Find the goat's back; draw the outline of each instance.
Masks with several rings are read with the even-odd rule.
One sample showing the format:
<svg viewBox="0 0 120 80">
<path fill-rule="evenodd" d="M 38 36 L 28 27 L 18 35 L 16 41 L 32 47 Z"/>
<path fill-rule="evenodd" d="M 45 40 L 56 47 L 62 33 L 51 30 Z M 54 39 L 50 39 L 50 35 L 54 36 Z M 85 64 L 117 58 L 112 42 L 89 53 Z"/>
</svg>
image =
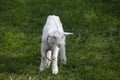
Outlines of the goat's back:
<svg viewBox="0 0 120 80">
<path fill-rule="evenodd" d="M 48 16 L 46 23 L 43 30 L 43 33 L 46 32 L 44 33 L 48 32 L 48 33 L 52 32 L 56 30 L 57 31 L 63 32 L 63 29 L 62 24 L 59 17 L 54 15 L 49 15 L 51 16 Z"/>
</svg>

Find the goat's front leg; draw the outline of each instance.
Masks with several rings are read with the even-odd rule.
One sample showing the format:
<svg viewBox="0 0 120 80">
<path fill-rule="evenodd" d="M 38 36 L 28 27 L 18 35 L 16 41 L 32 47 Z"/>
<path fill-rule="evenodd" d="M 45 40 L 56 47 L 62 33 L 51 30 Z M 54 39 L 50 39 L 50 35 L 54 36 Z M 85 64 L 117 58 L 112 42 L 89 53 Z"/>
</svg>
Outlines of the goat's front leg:
<svg viewBox="0 0 120 80">
<path fill-rule="evenodd" d="M 45 57 L 47 56 L 50 60 L 51 58 L 51 51 L 48 51 L 46 54 L 46 48 L 44 44 L 45 43 L 41 43 L 41 58 L 40 71 L 43 71 L 44 69 L 49 67 L 50 65 L 50 61 Z"/>
<path fill-rule="evenodd" d="M 46 61 L 45 52 L 42 48 L 41 51 L 41 60 L 40 69 L 39 67 L 40 71 L 43 71 L 45 68 Z"/>
<path fill-rule="evenodd" d="M 66 64 L 66 56 L 65 45 L 61 45 L 60 50 L 61 63 Z"/>
<path fill-rule="evenodd" d="M 44 52 L 47 52 L 43 50 L 42 53 L 41 62 L 40 66 L 40 70 L 43 71 L 44 69 L 49 67 L 51 62 L 51 61 L 50 61 L 46 58 L 49 58 L 51 60 L 51 51 L 49 51 L 46 53 Z M 45 57 L 45 55 L 46 55 L 46 56 Z"/>
<path fill-rule="evenodd" d="M 51 64 L 51 61 L 50 61 L 51 60 L 51 51 L 49 51 L 46 53 L 46 57 L 48 57 L 46 58 L 46 68 L 49 68 L 50 64 Z M 47 59 L 47 58 L 49 58 Z M 50 60 L 49 60 L 50 59 Z"/>
<path fill-rule="evenodd" d="M 52 64 L 52 74 L 55 74 L 55 76 L 58 72 L 58 56 L 59 48 L 56 46 L 54 50 L 53 49 L 52 61 L 53 59 Z"/>
</svg>

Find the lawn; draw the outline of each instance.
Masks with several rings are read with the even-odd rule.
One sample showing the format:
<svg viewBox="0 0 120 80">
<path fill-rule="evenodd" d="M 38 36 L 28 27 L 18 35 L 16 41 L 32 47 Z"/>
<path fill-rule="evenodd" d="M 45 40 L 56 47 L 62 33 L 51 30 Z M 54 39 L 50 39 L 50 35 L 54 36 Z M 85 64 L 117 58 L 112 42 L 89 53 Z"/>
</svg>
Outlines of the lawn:
<svg viewBox="0 0 120 80">
<path fill-rule="evenodd" d="M 0 80 L 119 80 L 120 78 L 120 0 L 59 0 L 4 0 L 0 0 Z M 51 67 L 42 72 L 39 71 L 40 59 L 41 55 L 40 54 L 40 47 L 42 30 L 44 25 L 46 21 L 47 16 L 52 14 L 58 15 L 63 23 L 64 30 L 69 32 L 69 31 L 74 33 L 74 35 L 67 37 L 66 44 L 67 65 L 62 65 L 59 61 L 59 74 L 55 76 L 51 74 Z"/>
</svg>

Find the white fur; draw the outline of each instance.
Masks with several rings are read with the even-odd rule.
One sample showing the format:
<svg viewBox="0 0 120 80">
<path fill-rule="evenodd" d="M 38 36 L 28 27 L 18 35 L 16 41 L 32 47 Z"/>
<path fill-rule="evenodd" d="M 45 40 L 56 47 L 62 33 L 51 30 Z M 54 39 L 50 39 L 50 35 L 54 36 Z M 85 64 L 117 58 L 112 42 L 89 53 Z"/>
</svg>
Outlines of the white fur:
<svg viewBox="0 0 120 80">
<path fill-rule="evenodd" d="M 74 34 L 72 33 L 64 32 L 63 29 L 62 24 L 59 17 L 54 15 L 49 15 L 51 16 L 48 16 L 46 23 L 44 27 L 42 36 L 41 51 L 41 59 L 40 70 L 43 71 L 44 69 L 49 67 L 51 62 L 49 59 L 48 61 L 48 58 L 52 60 L 52 70 L 52 74 L 57 74 L 58 72 L 58 54 L 60 49 L 61 62 L 64 64 L 66 64 L 66 60 L 65 47 L 65 36 L 67 35 Z M 52 48 L 50 52 L 49 50 L 47 53 L 45 53 L 46 51 L 49 47 Z M 47 54 L 47 57 L 44 55 Z"/>
</svg>

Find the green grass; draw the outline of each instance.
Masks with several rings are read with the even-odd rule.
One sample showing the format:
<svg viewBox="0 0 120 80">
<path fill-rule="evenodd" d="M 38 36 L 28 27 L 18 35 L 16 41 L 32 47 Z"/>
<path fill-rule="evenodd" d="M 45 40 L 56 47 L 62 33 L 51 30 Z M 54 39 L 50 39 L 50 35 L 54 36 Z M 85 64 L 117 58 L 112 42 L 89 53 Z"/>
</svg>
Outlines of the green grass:
<svg viewBox="0 0 120 80">
<path fill-rule="evenodd" d="M 118 0 L 62 0 L 11 0 L 0 0 L 0 80 L 119 80 L 120 78 L 120 8 L 120 1 Z M 65 31 L 71 31 L 75 34 L 67 38 L 66 52 L 67 56 L 67 65 L 61 65 L 59 62 L 59 74 L 55 76 L 51 74 L 51 68 L 47 69 L 42 72 L 39 71 L 40 57 L 40 46 L 42 29 L 46 21 L 47 16 L 51 14 L 60 16 Z"/>
</svg>

